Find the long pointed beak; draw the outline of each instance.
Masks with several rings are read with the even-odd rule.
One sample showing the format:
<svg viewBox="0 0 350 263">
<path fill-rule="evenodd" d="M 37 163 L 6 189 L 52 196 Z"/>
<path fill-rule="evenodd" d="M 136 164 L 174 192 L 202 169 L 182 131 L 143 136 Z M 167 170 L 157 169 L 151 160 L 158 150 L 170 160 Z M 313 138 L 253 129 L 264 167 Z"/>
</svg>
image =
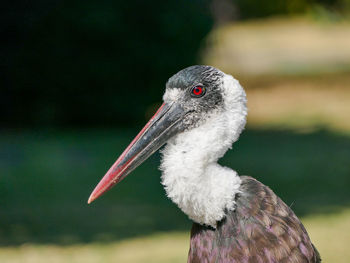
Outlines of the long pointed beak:
<svg viewBox="0 0 350 263">
<path fill-rule="evenodd" d="M 175 103 L 170 104 L 164 103 L 134 139 L 104 176 L 91 194 L 88 200 L 88 204 L 89 204 L 122 180 L 133 170 L 143 162 L 163 145 L 165 144 L 168 139 L 183 129 L 182 123 L 181 121 L 185 115 L 185 112 L 179 104 Z"/>
</svg>

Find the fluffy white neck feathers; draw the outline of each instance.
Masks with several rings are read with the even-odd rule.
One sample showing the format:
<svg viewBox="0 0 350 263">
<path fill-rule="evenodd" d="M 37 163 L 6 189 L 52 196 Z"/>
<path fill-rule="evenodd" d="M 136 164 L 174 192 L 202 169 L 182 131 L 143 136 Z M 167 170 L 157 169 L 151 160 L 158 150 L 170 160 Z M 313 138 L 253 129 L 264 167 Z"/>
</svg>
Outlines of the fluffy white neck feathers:
<svg viewBox="0 0 350 263">
<path fill-rule="evenodd" d="M 162 176 L 162 182 L 169 198 L 185 213 L 193 220 L 198 223 L 216 227 L 217 222 L 221 220 L 225 215 L 225 210 L 233 210 L 235 206 L 235 196 L 239 191 L 241 180 L 235 171 L 229 168 L 220 166 L 217 162 L 238 138 L 245 125 L 247 112 L 245 93 L 239 82 L 229 75 L 225 75 L 221 86 L 223 97 L 224 107 L 209 114 L 208 118 L 199 126 L 195 128 L 179 134 L 170 139 L 162 152 L 163 156 L 161 164 Z M 168 100 L 176 97 L 174 89 L 169 94 L 165 93 L 164 98 Z"/>
</svg>

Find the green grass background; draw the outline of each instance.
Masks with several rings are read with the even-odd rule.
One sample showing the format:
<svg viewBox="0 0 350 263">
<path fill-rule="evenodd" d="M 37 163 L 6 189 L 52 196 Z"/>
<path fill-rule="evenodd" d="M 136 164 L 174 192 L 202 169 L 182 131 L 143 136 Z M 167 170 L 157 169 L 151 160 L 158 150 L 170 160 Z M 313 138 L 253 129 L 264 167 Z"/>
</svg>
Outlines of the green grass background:
<svg viewBox="0 0 350 263">
<path fill-rule="evenodd" d="M 92 189 L 137 132 L 136 130 L 36 131 L 18 132 L 14 130 L 1 132 L 0 139 L 1 170 L 0 201 L 1 206 L 0 221 L 1 245 L 16 245 L 28 242 L 35 243 L 52 243 L 67 244 L 84 242 L 117 240 L 165 231 L 189 231 L 191 223 L 167 197 L 160 183 L 160 173 L 157 169 L 160 161 L 159 154 L 154 155 L 116 187 L 91 205 L 87 205 L 86 201 Z M 350 167 L 349 163 L 350 149 L 350 137 L 321 130 L 303 135 L 294 131 L 256 130 L 248 129 L 242 134 L 241 138 L 220 162 L 225 165 L 235 168 L 241 175 L 251 175 L 269 186 L 300 216 L 321 213 L 334 213 L 338 207 L 349 205 Z"/>
</svg>

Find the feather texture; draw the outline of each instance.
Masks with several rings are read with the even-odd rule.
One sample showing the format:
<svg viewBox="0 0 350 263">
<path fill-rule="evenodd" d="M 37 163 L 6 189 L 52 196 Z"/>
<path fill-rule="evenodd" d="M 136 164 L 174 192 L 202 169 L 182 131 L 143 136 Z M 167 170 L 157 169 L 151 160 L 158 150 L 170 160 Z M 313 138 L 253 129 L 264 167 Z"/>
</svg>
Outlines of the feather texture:
<svg viewBox="0 0 350 263">
<path fill-rule="evenodd" d="M 183 108 L 192 112 L 185 121 L 188 128 L 170 139 L 163 151 L 163 156 L 161 165 L 162 175 L 162 181 L 168 196 L 195 222 L 192 229 L 188 262 L 209 263 L 213 262 L 254 263 L 320 263 L 320 256 L 312 244 L 304 227 L 291 209 L 266 186 L 251 177 L 239 176 L 234 170 L 220 166 L 217 162 L 238 138 L 245 125 L 247 112 L 245 91 L 236 79 L 214 68 L 206 66 L 193 66 L 179 72 L 169 79 L 166 91 L 163 98 L 165 103 L 180 103 Z M 207 90 L 206 96 L 201 99 L 191 99 L 188 94 L 189 88 L 198 83 L 205 86 Z"/>
<path fill-rule="evenodd" d="M 169 198 L 178 205 L 181 210 L 197 223 L 209 225 L 215 228 L 217 222 L 223 218 L 226 210 L 230 211 L 234 209 L 234 199 L 240 185 L 240 179 L 236 172 L 229 168 L 220 166 L 217 162 L 238 138 L 245 125 L 247 112 L 245 91 L 237 81 L 231 76 L 220 72 L 220 81 L 218 81 L 218 90 L 223 96 L 223 101 L 220 106 L 200 116 L 201 120 L 197 126 L 178 134 L 169 140 L 162 153 L 161 169 L 162 173 L 162 182 Z M 180 100 L 185 96 L 187 90 L 176 88 L 168 88 L 164 96 L 164 102 L 171 103 Z M 209 67 L 203 74 L 210 79 L 213 75 L 213 68 Z"/>
<path fill-rule="evenodd" d="M 317 263 L 321 262 L 319 254 L 312 244 L 308 235 L 304 227 L 291 209 L 278 197 L 273 192 L 270 188 L 250 177 L 242 176 L 241 181 L 240 194 L 236 195 L 236 209 L 227 213 L 226 217 L 219 222 L 216 229 L 198 224 L 194 223 L 192 228 L 188 263 L 195 263 L 228 262 L 237 263 L 253 262 L 256 263 Z"/>
</svg>

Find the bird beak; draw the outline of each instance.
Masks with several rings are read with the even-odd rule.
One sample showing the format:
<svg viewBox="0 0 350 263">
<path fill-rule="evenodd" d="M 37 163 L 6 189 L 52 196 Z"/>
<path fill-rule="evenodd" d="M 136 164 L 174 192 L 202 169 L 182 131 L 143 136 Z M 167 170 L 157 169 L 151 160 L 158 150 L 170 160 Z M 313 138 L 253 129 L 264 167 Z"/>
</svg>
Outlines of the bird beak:
<svg viewBox="0 0 350 263">
<path fill-rule="evenodd" d="M 118 183 L 156 151 L 169 140 L 168 139 L 183 129 L 182 120 L 185 115 L 186 115 L 182 107 L 176 103 L 164 103 L 134 139 L 104 176 L 91 194 L 88 200 L 88 204 L 96 199 L 111 188 Z"/>
</svg>

